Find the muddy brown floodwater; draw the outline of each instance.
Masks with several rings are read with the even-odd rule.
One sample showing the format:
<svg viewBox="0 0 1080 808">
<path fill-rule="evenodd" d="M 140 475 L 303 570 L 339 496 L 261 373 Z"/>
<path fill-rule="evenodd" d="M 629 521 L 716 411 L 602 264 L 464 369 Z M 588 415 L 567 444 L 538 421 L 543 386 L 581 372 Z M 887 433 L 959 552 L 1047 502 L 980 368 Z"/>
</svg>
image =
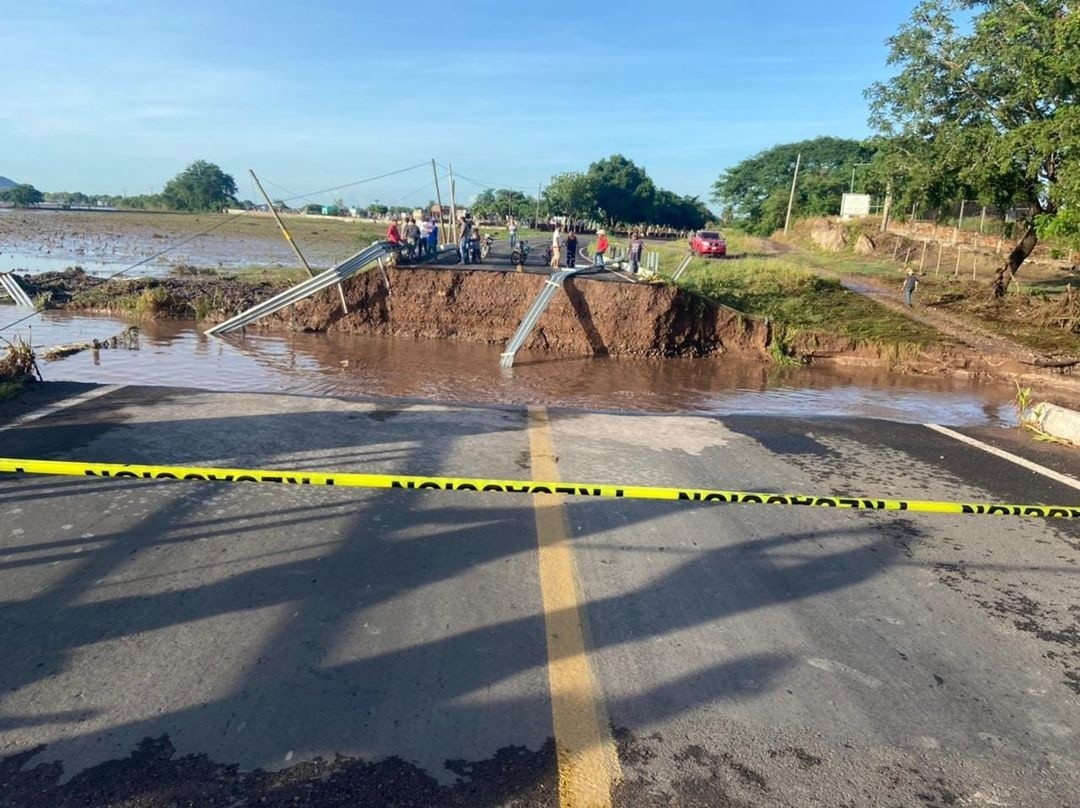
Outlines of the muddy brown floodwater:
<svg viewBox="0 0 1080 808">
<path fill-rule="evenodd" d="M 520 352 L 512 370 L 499 368 L 500 346 L 457 341 L 364 336 L 338 333 L 248 333 L 219 339 L 205 336 L 193 322 L 144 322 L 136 350 L 116 349 L 83 352 L 60 360 L 40 363 L 46 380 L 178 386 L 231 391 L 270 391 L 323 396 L 386 396 L 465 403 L 519 405 L 532 404 L 606 411 L 688 412 L 710 414 L 747 413 L 865 416 L 920 423 L 930 421 L 953 425 L 1009 425 L 1013 423 L 1012 390 L 1009 386 L 930 377 L 902 376 L 877 369 L 779 368 L 758 362 L 727 358 L 665 359 L 596 358 Z M 109 338 L 129 325 L 115 318 L 47 312 L 16 329 L 38 349 L 62 343 Z M 0 306 L 0 315 L 17 313 L 14 307 Z"/>
</svg>

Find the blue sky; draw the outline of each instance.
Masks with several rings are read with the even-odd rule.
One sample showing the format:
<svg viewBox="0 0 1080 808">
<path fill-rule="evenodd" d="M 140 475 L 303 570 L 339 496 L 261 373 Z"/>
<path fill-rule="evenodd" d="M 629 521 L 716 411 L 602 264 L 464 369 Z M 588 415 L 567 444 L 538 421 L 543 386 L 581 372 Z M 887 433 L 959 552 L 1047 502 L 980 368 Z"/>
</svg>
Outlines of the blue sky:
<svg viewBox="0 0 1080 808">
<path fill-rule="evenodd" d="M 535 195 L 537 184 L 562 171 L 583 170 L 594 160 L 619 152 L 645 168 L 660 187 L 705 198 L 721 170 L 772 145 L 826 134 L 859 138 L 868 134 L 864 88 L 887 75 L 885 41 L 909 15 L 915 0 L 727 3 L 591 2 L 566 3 L 460 2 L 430 5 L 357 2 L 50 0 L 0 0 L 0 174 L 42 189 L 134 194 L 155 191 L 196 158 L 212 161 L 236 178 L 241 198 L 256 198 L 247 168 L 269 181 L 274 198 L 337 186 L 435 158 L 469 179 L 458 180 L 458 197 L 467 198 L 488 184 L 517 187 Z M 418 170 L 309 200 L 419 204 L 434 196 L 429 171 Z"/>
</svg>

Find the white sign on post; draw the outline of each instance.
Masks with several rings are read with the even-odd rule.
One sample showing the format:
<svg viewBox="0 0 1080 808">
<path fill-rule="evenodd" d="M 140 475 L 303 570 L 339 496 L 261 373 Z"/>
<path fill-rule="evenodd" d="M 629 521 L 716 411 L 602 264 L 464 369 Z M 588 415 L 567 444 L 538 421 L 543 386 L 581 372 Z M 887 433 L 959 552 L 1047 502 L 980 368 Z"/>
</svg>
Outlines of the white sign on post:
<svg viewBox="0 0 1080 808">
<path fill-rule="evenodd" d="M 867 194 L 844 193 L 842 196 L 841 213 L 840 214 L 842 219 L 848 219 L 853 217 L 868 216 L 870 212 L 871 196 Z"/>
</svg>

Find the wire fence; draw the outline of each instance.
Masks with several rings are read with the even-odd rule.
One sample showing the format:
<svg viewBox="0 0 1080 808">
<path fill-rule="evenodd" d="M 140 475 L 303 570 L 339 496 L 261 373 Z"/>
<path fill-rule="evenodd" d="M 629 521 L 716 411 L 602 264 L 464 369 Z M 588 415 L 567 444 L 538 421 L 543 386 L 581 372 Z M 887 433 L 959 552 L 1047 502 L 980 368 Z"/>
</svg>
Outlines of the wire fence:
<svg viewBox="0 0 1080 808">
<path fill-rule="evenodd" d="M 921 275 L 947 276 L 991 283 L 1005 263 L 1007 255 L 1014 245 L 1011 240 L 998 236 L 960 231 L 956 228 L 938 228 L 931 230 L 922 222 L 900 222 L 891 226 L 883 255 L 892 259 L 905 268 L 911 268 Z M 1060 251 L 1043 246 L 1038 248 L 1026 259 L 1025 264 L 1057 269 L 1072 267 L 1080 257 L 1080 253 Z"/>
<path fill-rule="evenodd" d="M 894 259 L 916 264 L 921 271 L 948 272 L 956 277 L 965 274 L 976 279 L 984 273 L 984 267 L 991 268 L 995 274 L 1004 262 L 1006 257 L 1023 235 L 1025 224 L 1035 212 L 1030 208 L 1016 207 L 1004 208 L 967 200 L 932 209 L 914 204 L 908 211 L 893 210 L 889 224 L 889 232 L 899 238 L 894 242 Z M 1025 262 L 1073 266 L 1080 260 L 1080 252 L 1041 240 Z"/>
<path fill-rule="evenodd" d="M 1008 238 L 1021 235 L 1016 232 L 1019 225 L 1035 213 L 1031 207 L 1010 207 L 1004 208 L 968 200 L 954 202 L 944 206 L 930 207 L 914 203 L 909 211 L 894 210 L 892 215 L 899 220 L 927 223 L 965 233 L 977 233 L 981 235 L 999 235 Z"/>
</svg>

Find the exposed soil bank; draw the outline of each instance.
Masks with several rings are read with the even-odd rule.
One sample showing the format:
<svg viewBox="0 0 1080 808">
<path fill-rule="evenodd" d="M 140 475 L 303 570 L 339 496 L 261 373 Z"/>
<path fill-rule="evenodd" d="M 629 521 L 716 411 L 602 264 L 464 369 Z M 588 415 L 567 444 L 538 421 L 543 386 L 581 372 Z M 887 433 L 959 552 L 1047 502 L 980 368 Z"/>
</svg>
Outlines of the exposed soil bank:
<svg viewBox="0 0 1080 808">
<path fill-rule="evenodd" d="M 670 286 L 589 281 L 571 278 L 554 298 L 523 347 L 529 349 L 580 354 L 631 356 L 702 356 L 720 354 L 766 359 L 770 335 L 768 324 Z M 547 275 L 492 272 L 391 269 L 389 273 L 389 291 L 380 273 L 370 272 L 350 279 L 344 285 L 350 313 L 343 316 L 336 290 L 325 292 L 264 323 L 267 327 L 287 327 L 306 330 L 429 338 L 449 338 L 500 344 L 509 340 L 547 281 Z"/>
<path fill-rule="evenodd" d="M 502 344 L 509 340 L 548 279 L 548 275 L 507 272 L 390 268 L 386 277 L 374 270 L 348 279 L 344 284 L 349 313 L 343 314 L 337 288 L 326 290 L 252 326 L 269 330 L 329 331 L 379 336 L 449 339 Z M 523 347 L 569 354 L 667 357 L 730 354 L 745 358 L 768 360 L 769 324 L 671 286 L 570 279 L 552 301 Z M 137 279 L 105 282 L 74 270 L 24 278 L 24 285 L 32 295 L 49 294 L 52 305 L 63 308 L 140 314 L 144 316 L 198 318 L 208 323 L 219 322 L 281 290 L 285 284 L 204 278 Z"/>
</svg>

